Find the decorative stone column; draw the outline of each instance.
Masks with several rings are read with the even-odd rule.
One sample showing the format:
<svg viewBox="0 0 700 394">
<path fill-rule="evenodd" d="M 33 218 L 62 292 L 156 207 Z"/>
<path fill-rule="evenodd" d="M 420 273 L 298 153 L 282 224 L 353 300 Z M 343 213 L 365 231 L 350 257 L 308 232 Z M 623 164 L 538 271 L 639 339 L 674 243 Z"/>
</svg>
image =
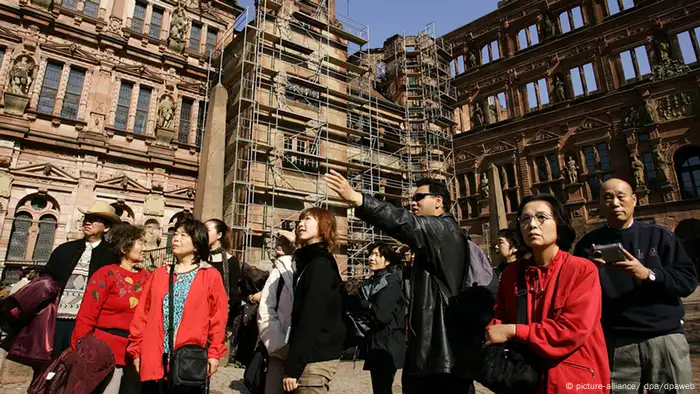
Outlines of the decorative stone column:
<svg viewBox="0 0 700 394">
<path fill-rule="evenodd" d="M 226 138 L 226 110 L 228 95 L 224 86 L 219 82 L 212 91 L 207 117 L 205 134 L 203 136 L 198 179 L 194 210 L 195 217 L 202 218 L 223 218 L 224 169 Z"/>
</svg>

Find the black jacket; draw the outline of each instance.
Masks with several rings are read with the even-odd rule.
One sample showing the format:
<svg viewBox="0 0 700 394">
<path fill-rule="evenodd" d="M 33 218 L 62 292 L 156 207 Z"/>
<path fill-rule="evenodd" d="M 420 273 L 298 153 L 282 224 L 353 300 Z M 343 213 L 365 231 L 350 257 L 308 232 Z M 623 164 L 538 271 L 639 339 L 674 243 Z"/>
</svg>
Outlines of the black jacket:
<svg viewBox="0 0 700 394">
<path fill-rule="evenodd" d="M 372 277 L 366 280 L 360 293 L 363 300 L 362 306 L 367 308 L 370 319 L 371 334 L 368 341 L 364 367 L 365 370 L 402 369 L 404 363 L 406 347 L 405 340 L 405 301 L 403 297 L 401 267 L 391 267 L 375 272 Z"/>
<path fill-rule="evenodd" d="M 355 209 L 356 216 L 368 223 L 377 227 L 399 241 L 408 245 L 415 254 L 412 273 L 412 284 L 409 317 L 409 340 L 406 360 L 403 373 L 415 376 L 425 376 L 434 374 L 451 373 L 465 377 L 469 376 L 468 355 L 464 345 L 465 338 L 460 325 L 455 316 L 448 314 L 446 300 L 439 289 L 437 281 L 443 281 L 454 297 L 463 287 L 463 280 L 469 257 L 469 248 L 458 224 L 452 215 L 447 213 L 440 216 L 422 217 L 412 215 L 409 211 L 365 195 L 362 206 Z"/>
<path fill-rule="evenodd" d="M 215 262 L 210 259 L 209 263 L 217 269 L 221 274 L 228 294 L 229 314 L 227 322 L 227 329 L 232 329 L 235 317 L 239 314 L 242 300 L 239 282 L 241 278 L 241 267 L 236 256 L 231 256 L 228 260 L 224 261 Z M 228 280 L 225 276 L 224 264 L 227 264 Z"/>
<path fill-rule="evenodd" d="M 73 271 L 85 249 L 86 240 L 80 239 L 61 244 L 53 251 L 47 263 L 41 270 L 42 273 L 47 273 L 53 277 L 61 286 L 61 291 L 64 289 Z M 92 252 L 89 269 L 89 278 L 100 268 L 107 265 L 119 263 L 120 259 L 111 249 L 111 245 L 103 239 L 100 244 L 92 250 Z"/>
<path fill-rule="evenodd" d="M 298 249 L 295 254 L 296 270 L 294 277 L 295 284 L 291 331 L 289 343 L 289 353 L 286 359 L 284 371 L 286 376 L 299 378 L 302 374 L 306 364 L 337 359 L 341 356 L 345 334 L 345 327 L 342 321 L 341 279 L 336 261 L 333 256 L 321 242 Z"/>
<path fill-rule="evenodd" d="M 600 279 L 603 296 L 602 324 L 607 337 L 614 337 L 618 346 L 641 341 L 661 335 L 683 332 L 682 320 L 684 316 L 684 308 L 680 298 L 689 296 L 697 288 L 698 282 L 694 264 L 685 251 L 679 239 L 669 230 L 654 224 L 635 221 L 629 228 L 616 230 L 606 225 L 585 235 L 576 246 L 574 254 L 581 257 L 590 258 L 592 244 L 600 245 L 620 242 L 624 248 L 655 273 L 656 281 L 640 281 L 610 264 L 599 266 Z"/>
</svg>

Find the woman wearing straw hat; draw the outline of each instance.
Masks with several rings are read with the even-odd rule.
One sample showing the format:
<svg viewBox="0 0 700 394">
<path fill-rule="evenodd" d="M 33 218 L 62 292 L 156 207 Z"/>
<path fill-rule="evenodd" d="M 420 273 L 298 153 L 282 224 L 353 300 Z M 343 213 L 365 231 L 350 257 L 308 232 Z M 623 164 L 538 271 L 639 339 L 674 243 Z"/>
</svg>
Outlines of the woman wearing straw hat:
<svg viewBox="0 0 700 394">
<path fill-rule="evenodd" d="M 276 258 L 270 275 L 264 286 L 258 311 L 257 321 L 260 339 L 267 350 L 269 355 L 269 363 L 265 385 L 265 394 L 283 393 L 282 382 L 284 375 L 284 361 L 288 352 L 287 343 L 291 326 L 291 318 L 293 306 L 293 287 L 294 265 L 292 257 L 296 240 L 294 232 L 279 230 L 276 242 L 275 252 Z"/>
<path fill-rule="evenodd" d="M 54 356 L 58 356 L 70 346 L 71 337 L 75 324 L 75 319 L 79 310 L 89 277 L 101 267 L 112 264 L 118 264 L 119 258 L 111 249 L 110 245 L 104 240 L 104 236 L 114 224 L 120 223 L 120 219 L 115 213 L 115 208 L 103 201 L 95 201 L 88 210 L 78 209 L 84 216 L 81 230 L 85 236 L 81 239 L 67 242 L 60 245 L 53 251 L 42 273 L 51 275 L 61 286 L 62 292 L 60 297 L 55 331 Z"/>
</svg>

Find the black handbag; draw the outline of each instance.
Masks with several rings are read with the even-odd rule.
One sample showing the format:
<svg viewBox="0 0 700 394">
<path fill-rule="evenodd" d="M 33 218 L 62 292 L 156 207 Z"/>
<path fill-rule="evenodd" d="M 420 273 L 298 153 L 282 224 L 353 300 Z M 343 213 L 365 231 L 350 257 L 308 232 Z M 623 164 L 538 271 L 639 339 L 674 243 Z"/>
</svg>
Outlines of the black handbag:
<svg viewBox="0 0 700 394">
<path fill-rule="evenodd" d="M 207 369 L 208 367 L 208 353 L 206 348 L 196 345 L 183 345 L 174 351 L 174 314 L 173 299 L 174 273 L 175 267 L 173 263 L 169 276 L 169 287 L 168 300 L 170 313 L 169 318 L 168 334 L 169 338 L 169 349 L 168 356 L 164 357 L 164 361 L 168 361 L 168 384 L 171 389 L 176 388 L 204 388 L 208 383 Z"/>
<path fill-rule="evenodd" d="M 269 366 L 269 355 L 265 346 L 262 342 L 259 341 L 254 350 L 249 364 L 244 371 L 243 381 L 245 386 L 251 394 L 263 394 L 265 391 L 265 385 L 267 373 Z M 275 311 L 278 311 L 280 298 L 284 285 L 284 281 L 281 275 L 280 275 L 276 291 L 277 303 L 275 307 Z"/>
<path fill-rule="evenodd" d="M 534 393 L 539 386 L 542 374 L 541 359 L 526 344 L 510 342 L 488 346 L 480 350 L 475 365 L 475 379 L 485 387 L 497 394 L 523 394 Z M 518 290 L 516 294 L 517 302 L 517 309 L 516 324 L 527 324 L 527 292 L 525 278 L 525 271 L 528 265 L 525 261 L 521 261 L 518 283 Z"/>
</svg>

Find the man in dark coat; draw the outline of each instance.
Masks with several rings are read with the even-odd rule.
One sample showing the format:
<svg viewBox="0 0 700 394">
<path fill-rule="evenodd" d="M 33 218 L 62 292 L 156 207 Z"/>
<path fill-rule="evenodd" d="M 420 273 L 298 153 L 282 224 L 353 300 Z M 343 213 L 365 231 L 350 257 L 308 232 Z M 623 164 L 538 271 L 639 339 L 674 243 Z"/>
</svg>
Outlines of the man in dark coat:
<svg viewBox="0 0 700 394">
<path fill-rule="evenodd" d="M 53 251 L 47 263 L 42 269 L 42 273 L 51 275 L 62 287 L 57 316 L 54 349 L 54 357 L 60 355 L 65 349 L 69 347 L 72 333 L 75 326 L 75 321 L 89 277 L 101 267 L 119 262 L 118 256 L 111 250 L 111 246 L 103 239 L 105 235 L 113 225 L 119 223 L 120 219 L 115 213 L 115 208 L 105 202 L 97 201 L 87 210 L 78 209 L 84 215 L 82 231 L 84 235 L 83 239 L 66 242 L 60 245 Z"/>
<path fill-rule="evenodd" d="M 402 384 L 404 393 L 474 393 L 474 387 L 468 372 L 468 353 L 465 349 L 463 331 L 455 318 L 447 310 L 446 298 L 456 295 L 464 286 L 463 281 L 469 258 L 469 248 L 458 224 L 449 212 L 450 196 L 446 184 L 438 180 L 424 179 L 418 182 L 411 204 L 411 212 L 353 190 L 346 179 L 333 170 L 326 177 L 329 188 L 354 207 L 356 216 L 410 247 L 415 254 L 412 273 L 412 286 L 409 310 L 408 345 L 403 373 Z M 438 281 L 450 291 L 449 295 L 442 295 Z"/>
</svg>

